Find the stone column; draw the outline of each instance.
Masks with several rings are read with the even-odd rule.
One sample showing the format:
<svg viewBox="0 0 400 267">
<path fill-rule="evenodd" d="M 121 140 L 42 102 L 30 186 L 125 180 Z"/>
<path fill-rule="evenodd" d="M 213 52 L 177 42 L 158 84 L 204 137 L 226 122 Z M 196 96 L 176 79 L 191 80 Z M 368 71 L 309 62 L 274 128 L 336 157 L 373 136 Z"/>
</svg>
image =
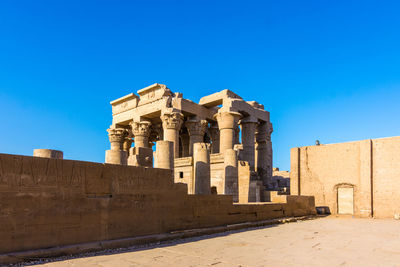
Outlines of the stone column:
<svg viewBox="0 0 400 267">
<path fill-rule="evenodd" d="M 135 147 L 143 147 L 148 148 L 149 146 L 149 139 L 151 122 L 147 121 L 144 121 L 140 122 L 131 122 L 132 133 L 133 133 L 135 141 Z"/>
<path fill-rule="evenodd" d="M 183 114 L 178 112 L 172 112 L 170 113 L 164 113 L 161 117 L 161 119 L 163 123 L 164 137 L 164 141 L 170 141 L 174 143 L 174 157 L 177 158 L 179 157 L 179 131 L 182 125 L 183 121 Z"/>
<path fill-rule="evenodd" d="M 273 131 L 273 126 L 271 122 L 268 122 L 267 125 L 267 143 L 266 141 L 267 147 L 267 177 L 268 181 L 272 181 L 273 171 L 273 153 L 272 144 L 271 135 Z"/>
<path fill-rule="evenodd" d="M 181 156 L 184 157 L 188 157 L 189 155 L 189 148 L 190 142 L 189 135 L 186 131 L 186 133 L 181 134 L 182 154 Z"/>
<path fill-rule="evenodd" d="M 233 195 L 233 200 L 234 202 L 238 202 L 238 162 L 237 153 L 235 150 L 231 149 L 226 149 L 224 155 L 224 168 L 225 172 L 224 181 L 224 190 L 223 194 L 229 195 Z"/>
<path fill-rule="evenodd" d="M 210 170 L 210 156 L 208 148 L 205 143 L 195 143 L 193 146 L 193 151 L 194 185 L 194 191 L 193 189 L 194 194 L 211 194 Z"/>
<path fill-rule="evenodd" d="M 220 134 L 218 126 L 218 124 L 214 122 L 210 124 L 209 133 L 210 131 L 212 145 L 211 146 L 211 153 L 219 153 L 220 140 Z"/>
<path fill-rule="evenodd" d="M 152 149 L 149 144 L 150 128 L 152 122 L 146 121 L 142 121 L 140 122 L 132 122 L 130 123 L 133 135 L 135 140 L 134 147 L 130 148 L 129 155 L 127 163 L 131 166 L 138 166 L 153 167 L 153 153 Z"/>
<path fill-rule="evenodd" d="M 34 149 L 33 156 L 36 157 L 52 158 L 57 159 L 63 159 L 63 152 L 58 150 L 48 149 Z"/>
<path fill-rule="evenodd" d="M 236 125 L 235 130 L 234 128 L 235 132 L 235 140 L 234 144 L 240 144 L 240 139 L 239 141 L 240 134 L 240 130 L 239 125 Z"/>
<path fill-rule="evenodd" d="M 265 186 L 269 187 L 272 177 L 272 145 L 271 140 L 272 124 L 268 122 L 260 122 L 257 127 L 255 136 L 256 146 L 256 162 L 255 166 L 257 172 L 261 178 Z"/>
<path fill-rule="evenodd" d="M 224 111 L 222 112 L 218 111 L 218 112 L 215 116 L 218 122 L 218 126 L 220 131 L 220 146 L 219 153 L 223 153 L 227 149 L 233 149 L 235 142 L 235 128 L 237 125 L 238 121 L 241 117 L 241 114 L 237 112 L 230 112 Z"/>
<path fill-rule="evenodd" d="M 133 140 L 132 141 L 132 136 L 129 132 L 125 138 L 125 141 L 123 143 L 123 151 L 126 151 L 128 156 L 129 156 L 129 151 L 131 147 Z"/>
<path fill-rule="evenodd" d="M 174 157 L 173 153 L 174 149 L 173 142 L 167 141 L 158 141 L 156 142 L 155 163 L 155 168 L 169 169 L 172 170 L 174 169 Z"/>
<path fill-rule="evenodd" d="M 117 164 L 126 165 L 127 163 L 127 152 L 123 150 L 123 144 L 127 135 L 127 131 L 125 129 L 119 128 L 113 129 L 115 128 L 111 128 L 107 130 L 109 135 L 109 139 L 111 144 L 111 149 L 106 151 L 106 156 L 105 161 L 106 163 Z"/>
<path fill-rule="evenodd" d="M 189 156 L 193 156 L 193 144 L 201 142 L 202 144 L 204 137 L 205 131 L 207 126 L 207 122 L 206 120 L 202 120 L 195 118 L 193 118 L 185 122 L 185 125 L 188 130 L 190 143 L 189 144 Z"/>
<path fill-rule="evenodd" d="M 241 120 L 242 134 L 243 156 L 243 161 L 248 161 L 251 169 L 254 170 L 255 162 L 255 142 L 254 144 L 255 137 L 255 133 L 257 124 L 257 120 L 253 118 L 249 117 L 247 117 Z"/>
</svg>

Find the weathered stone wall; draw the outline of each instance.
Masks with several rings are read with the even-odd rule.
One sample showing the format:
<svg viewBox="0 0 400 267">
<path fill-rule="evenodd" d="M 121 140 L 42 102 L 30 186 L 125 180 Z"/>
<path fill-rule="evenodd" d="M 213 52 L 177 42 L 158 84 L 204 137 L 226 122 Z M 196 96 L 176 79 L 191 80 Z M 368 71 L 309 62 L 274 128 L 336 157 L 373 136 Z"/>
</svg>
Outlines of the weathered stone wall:
<svg viewBox="0 0 400 267">
<path fill-rule="evenodd" d="M 186 183 L 188 186 L 188 194 L 194 194 L 193 189 L 193 161 L 192 157 L 181 157 L 183 158 L 178 158 L 173 161 L 175 162 L 174 169 L 174 175 L 176 183 Z M 223 194 L 224 190 L 224 178 L 225 174 L 224 163 L 224 158 L 223 154 L 217 153 L 219 154 L 210 154 L 210 172 L 211 186 L 215 186 L 218 194 Z"/>
<path fill-rule="evenodd" d="M 287 203 L 252 205 L 233 205 L 231 196 L 217 195 L 187 195 L 187 185 L 174 182 L 173 174 L 171 170 L 105 164 L 67 160 L 0 154 L 0 253 L 12 252 L 105 240 L 169 232 L 175 230 L 180 230 L 209 227 L 244 222 L 256 221 L 287 216 L 301 216 L 315 213 L 314 197 L 287 197 Z"/>
<path fill-rule="evenodd" d="M 362 217 L 392 218 L 396 214 L 400 214 L 400 183 L 397 178 L 400 171 L 400 136 L 391 138 L 386 138 L 345 143 L 295 148 L 291 149 L 291 165 L 290 178 L 292 195 L 315 195 L 316 206 L 328 206 L 333 214 L 338 213 L 338 187 L 352 187 L 354 191 L 354 215 Z"/>
<path fill-rule="evenodd" d="M 373 158 L 372 174 L 373 180 L 373 197 L 374 215 L 377 217 L 389 217 L 393 218 L 393 216 L 400 213 L 400 137 L 394 138 L 386 138 L 373 140 L 372 152 Z"/>
</svg>

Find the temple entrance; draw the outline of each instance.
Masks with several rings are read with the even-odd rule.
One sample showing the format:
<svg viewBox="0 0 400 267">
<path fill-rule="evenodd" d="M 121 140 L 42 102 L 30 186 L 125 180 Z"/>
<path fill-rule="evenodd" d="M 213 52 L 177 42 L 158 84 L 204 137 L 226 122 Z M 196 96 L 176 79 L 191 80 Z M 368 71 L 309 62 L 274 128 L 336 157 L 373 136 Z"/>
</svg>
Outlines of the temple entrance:
<svg viewBox="0 0 400 267">
<path fill-rule="evenodd" d="M 354 193 L 353 187 L 339 187 L 337 190 L 337 196 L 338 210 L 338 214 L 353 214 L 354 208 L 354 201 L 353 197 Z"/>
</svg>

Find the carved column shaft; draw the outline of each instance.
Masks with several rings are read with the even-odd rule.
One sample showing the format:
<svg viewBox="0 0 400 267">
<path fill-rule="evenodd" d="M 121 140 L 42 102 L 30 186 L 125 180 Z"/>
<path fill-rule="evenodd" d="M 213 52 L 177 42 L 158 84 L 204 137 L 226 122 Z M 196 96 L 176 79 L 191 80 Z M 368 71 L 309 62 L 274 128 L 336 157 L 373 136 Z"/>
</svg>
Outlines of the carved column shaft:
<svg viewBox="0 0 400 267">
<path fill-rule="evenodd" d="M 218 122 L 218 126 L 220 131 L 220 153 L 224 153 L 226 149 L 233 149 L 235 142 L 235 128 L 239 119 L 241 118 L 241 114 L 236 112 L 223 112 L 217 111 L 219 112 L 215 115 Z"/>
<path fill-rule="evenodd" d="M 188 133 L 183 133 L 185 134 L 181 134 L 181 142 L 182 146 L 181 151 L 182 149 L 182 155 L 180 156 L 184 157 L 188 157 L 189 155 L 189 148 L 190 144 L 189 137 Z"/>
<path fill-rule="evenodd" d="M 272 125 L 270 122 L 260 122 L 256 129 L 255 142 L 256 140 L 256 169 L 263 181 L 264 185 L 268 186 L 271 181 L 272 177 L 272 145 L 271 141 Z"/>
<path fill-rule="evenodd" d="M 126 165 L 127 157 L 127 152 L 123 150 L 123 145 L 125 141 L 128 134 L 126 130 L 127 129 L 119 128 L 111 128 L 106 131 L 108 131 L 109 139 L 111 144 L 111 148 L 110 150 L 106 150 L 105 161 L 106 163 L 115 164 L 119 164 Z"/>
<path fill-rule="evenodd" d="M 240 144 L 239 138 L 240 136 L 240 129 L 238 125 L 237 125 L 234 130 L 235 130 L 235 144 Z"/>
<path fill-rule="evenodd" d="M 127 136 L 125 139 L 125 141 L 123 143 L 123 150 L 128 152 L 131 147 L 133 141 L 131 137 Z"/>
<path fill-rule="evenodd" d="M 177 158 L 179 157 L 179 131 L 182 125 L 183 121 L 183 114 L 178 112 L 173 112 L 169 113 L 166 113 L 161 116 L 161 119 L 163 123 L 164 136 L 164 140 L 166 141 L 170 141 L 174 143 L 174 157 Z"/>
<path fill-rule="evenodd" d="M 149 147 L 149 143 L 150 127 L 151 123 L 147 121 L 144 121 L 140 122 L 132 122 L 131 124 L 132 132 L 134 136 L 135 140 L 135 147 L 143 147 L 147 148 Z"/>
<path fill-rule="evenodd" d="M 211 144 L 212 153 L 219 153 L 220 143 L 220 132 L 217 124 L 216 123 L 212 123 L 210 128 L 209 129 L 209 133 L 210 131 L 212 146 Z"/>
<path fill-rule="evenodd" d="M 186 121 L 185 126 L 187 127 L 189 135 L 189 156 L 193 156 L 193 145 L 196 143 L 202 143 L 203 141 L 204 136 L 207 124 L 207 120 L 201 120 L 193 119 L 195 120 L 190 120 Z"/>
<path fill-rule="evenodd" d="M 255 134 L 257 123 L 258 122 L 254 119 L 247 117 L 241 121 L 242 133 L 242 138 L 243 152 L 244 160 L 249 162 L 250 168 L 254 170 L 255 162 L 255 144 L 254 142 L 255 138 Z"/>
</svg>

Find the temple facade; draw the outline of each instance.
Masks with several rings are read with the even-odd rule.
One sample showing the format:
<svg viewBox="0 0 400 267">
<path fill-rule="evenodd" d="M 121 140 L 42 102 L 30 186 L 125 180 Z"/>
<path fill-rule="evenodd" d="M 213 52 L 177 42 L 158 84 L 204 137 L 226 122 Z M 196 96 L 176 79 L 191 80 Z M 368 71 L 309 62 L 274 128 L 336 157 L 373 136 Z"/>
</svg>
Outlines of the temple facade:
<svg viewBox="0 0 400 267">
<path fill-rule="evenodd" d="M 204 97 L 197 103 L 182 97 L 182 93 L 174 93 L 167 86 L 157 83 L 137 91 L 137 95 L 132 93 L 111 102 L 113 117 L 112 124 L 108 130 L 111 149 L 106 151 L 106 163 L 150 167 L 168 168 L 174 170 L 176 182 L 187 183 L 189 194 L 226 194 L 233 195 L 234 201 L 247 202 L 263 201 L 263 195 L 265 190 L 271 189 L 272 169 L 272 151 L 271 134 L 273 130 L 268 111 L 264 110 L 264 106 L 254 101 L 246 101 L 228 89 Z M 158 147 L 154 151 L 153 146 L 156 142 Z"/>
</svg>

